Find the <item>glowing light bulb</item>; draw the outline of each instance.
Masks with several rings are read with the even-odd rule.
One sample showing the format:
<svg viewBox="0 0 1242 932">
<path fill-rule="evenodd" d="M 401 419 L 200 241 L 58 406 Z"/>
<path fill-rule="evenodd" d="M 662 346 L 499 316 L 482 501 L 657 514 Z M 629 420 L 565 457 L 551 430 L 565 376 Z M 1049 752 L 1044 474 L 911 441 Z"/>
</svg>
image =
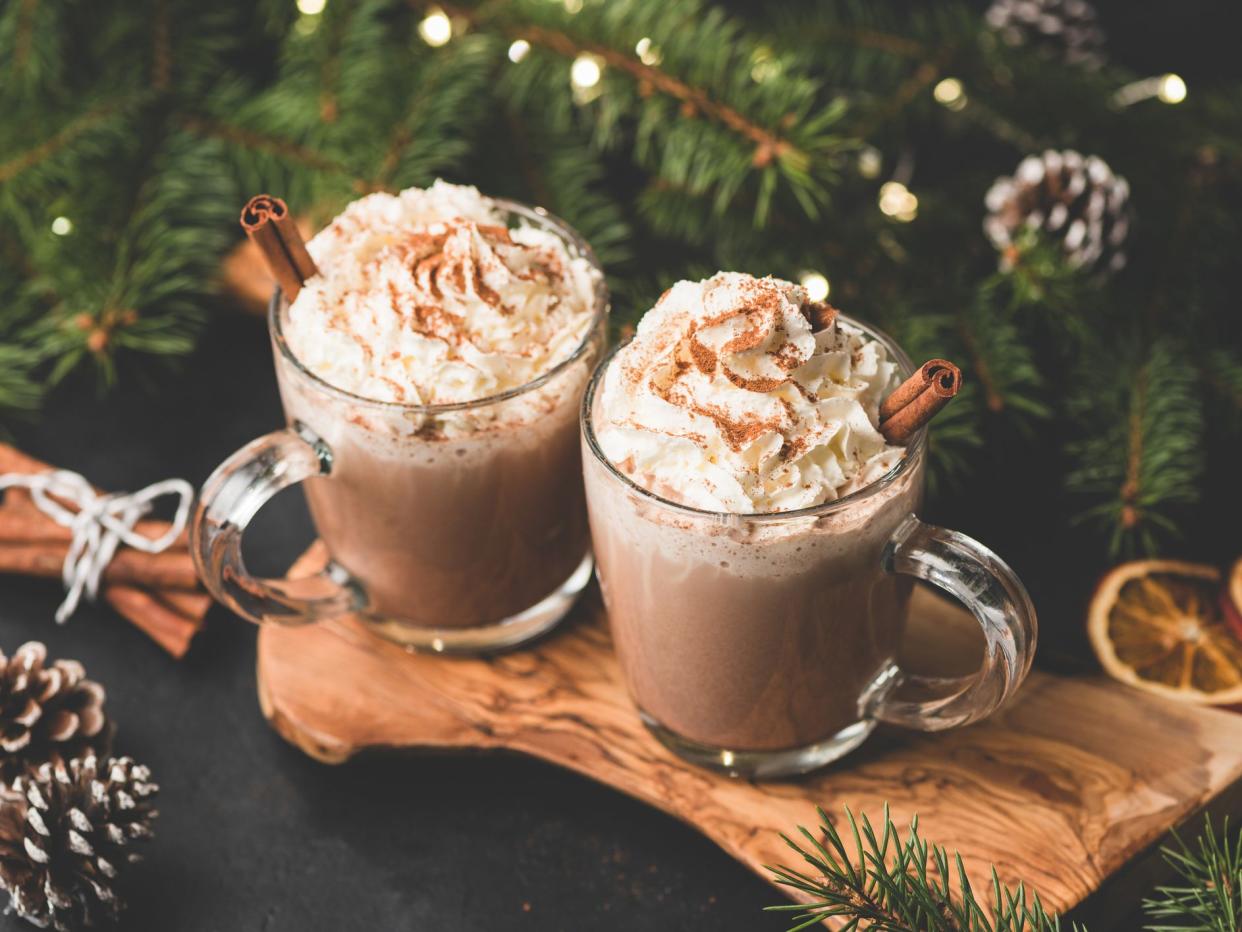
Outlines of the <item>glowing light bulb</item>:
<svg viewBox="0 0 1242 932">
<path fill-rule="evenodd" d="M 659 64 L 662 59 L 660 52 L 653 44 L 649 37 L 642 37 L 635 46 L 635 52 L 642 63 L 649 66 L 653 66 Z"/>
<path fill-rule="evenodd" d="M 825 300 L 830 292 L 830 284 L 826 276 L 818 272 L 812 271 L 806 271 L 801 274 L 800 283 L 806 290 L 808 299 L 816 302 Z"/>
<path fill-rule="evenodd" d="M 1184 80 L 1177 74 L 1170 73 L 1160 77 L 1157 93 L 1158 98 L 1163 102 L 1169 104 L 1176 104 L 1184 101 L 1187 95 L 1187 86 Z"/>
<path fill-rule="evenodd" d="M 869 146 L 861 150 L 858 159 L 858 170 L 863 177 L 870 179 L 878 177 L 882 168 L 882 156 L 878 149 Z"/>
<path fill-rule="evenodd" d="M 452 24 L 449 18 L 442 10 L 434 9 L 419 23 L 418 31 L 421 38 L 430 46 L 439 47 L 448 43 L 452 37 Z"/>
<path fill-rule="evenodd" d="M 519 63 L 526 57 L 529 52 L 531 47 L 528 41 L 521 39 L 517 39 L 511 44 L 508 50 L 508 57 L 511 62 L 515 63 Z"/>
<path fill-rule="evenodd" d="M 889 181 L 881 186 L 879 196 L 879 208 L 884 214 L 902 222 L 910 222 L 917 216 L 918 198 L 903 184 L 896 181 Z"/>
<path fill-rule="evenodd" d="M 314 16 L 322 13 L 326 5 L 326 0 L 297 0 L 296 5 L 298 10 L 303 14 L 309 16 Z"/>
<path fill-rule="evenodd" d="M 951 110 L 961 110 L 966 104 L 967 100 L 962 83 L 958 78 L 946 77 L 936 84 L 933 90 L 934 99 Z"/>
<path fill-rule="evenodd" d="M 51 222 L 51 229 L 52 233 L 58 236 L 65 236 L 72 232 L 73 228 L 73 223 L 69 218 L 62 216 L 58 216 Z"/>
<path fill-rule="evenodd" d="M 599 61 L 593 56 L 585 53 L 578 56 L 574 61 L 571 67 L 571 82 L 574 87 L 583 90 L 595 87 L 601 81 L 602 71 Z"/>
</svg>

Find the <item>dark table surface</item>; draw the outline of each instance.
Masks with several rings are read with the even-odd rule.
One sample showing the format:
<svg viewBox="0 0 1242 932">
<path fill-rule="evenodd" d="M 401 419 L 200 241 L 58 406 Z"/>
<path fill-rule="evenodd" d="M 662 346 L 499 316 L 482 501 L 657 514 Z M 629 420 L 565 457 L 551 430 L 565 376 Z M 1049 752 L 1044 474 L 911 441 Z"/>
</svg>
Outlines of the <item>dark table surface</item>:
<svg viewBox="0 0 1242 932">
<path fill-rule="evenodd" d="M 104 605 L 84 605 L 64 627 L 51 619 L 62 593 L 54 582 L 0 577 L 0 647 L 8 653 L 27 639 L 45 640 L 53 657 L 79 658 L 108 691 L 107 707 L 119 726 L 117 751 L 149 764 L 161 789 L 157 837 L 126 887 L 130 904 L 122 929 L 187 932 L 378 929 L 782 929 L 787 924 L 761 907 L 781 900 L 777 892 L 687 827 L 613 791 L 544 764 L 508 755 L 373 755 L 336 767 L 315 763 L 282 741 L 266 724 L 257 705 L 254 676 L 255 628 L 216 606 L 188 656 L 178 663 Z M 88 380 L 59 391 L 37 423 L 13 427 L 17 445 L 46 461 L 80 471 L 105 489 L 132 489 L 167 476 L 181 475 L 197 485 L 232 449 L 282 423 L 266 339 L 258 320 L 223 311 L 212 323 L 198 352 L 177 371 L 156 376 L 154 387 L 131 377 L 103 400 Z M 285 493 L 259 516 L 246 552 L 256 571 L 278 573 L 301 551 L 312 532 L 298 493 Z M 0 929 L 28 928 L 12 917 L 0 917 Z"/>
</svg>

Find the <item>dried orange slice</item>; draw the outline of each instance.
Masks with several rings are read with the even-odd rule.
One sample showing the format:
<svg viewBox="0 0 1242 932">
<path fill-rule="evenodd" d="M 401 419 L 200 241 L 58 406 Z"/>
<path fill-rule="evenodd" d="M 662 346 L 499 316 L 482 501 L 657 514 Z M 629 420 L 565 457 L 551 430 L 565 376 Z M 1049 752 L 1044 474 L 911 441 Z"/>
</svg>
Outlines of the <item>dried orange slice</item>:
<svg viewBox="0 0 1242 932">
<path fill-rule="evenodd" d="M 1122 564 L 1105 575 L 1090 603 L 1087 632 L 1099 661 L 1113 678 L 1147 691 L 1199 704 L 1227 705 L 1242 702 L 1242 644 L 1227 624 L 1220 601 L 1221 575 L 1216 567 L 1169 560 L 1144 560 Z"/>
</svg>

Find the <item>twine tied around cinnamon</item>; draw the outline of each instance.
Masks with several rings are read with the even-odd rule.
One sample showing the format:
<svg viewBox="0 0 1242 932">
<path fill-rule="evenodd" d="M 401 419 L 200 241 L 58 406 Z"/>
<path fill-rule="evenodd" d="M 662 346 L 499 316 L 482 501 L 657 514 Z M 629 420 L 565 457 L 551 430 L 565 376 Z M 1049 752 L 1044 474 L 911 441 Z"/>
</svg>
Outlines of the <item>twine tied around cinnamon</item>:
<svg viewBox="0 0 1242 932">
<path fill-rule="evenodd" d="M 54 615 L 57 623 L 64 623 L 75 611 L 83 595 L 94 602 L 103 575 L 120 544 L 151 554 L 160 553 L 171 547 L 184 530 L 194 496 L 194 489 L 186 480 L 175 478 L 154 483 L 135 493 L 99 494 L 82 475 L 67 469 L 35 474 L 11 473 L 0 475 L 0 490 L 18 487 L 28 490 L 34 506 L 54 521 L 72 532 L 72 539 L 63 563 L 62 574 L 66 595 Z M 134 525 L 151 510 L 154 501 L 166 495 L 177 495 L 179 500 L 175 515 L 169 528 L 156 539 L 137 532 Z M 76 506 L 76 512 L 61 502 Z"/>
</svg>

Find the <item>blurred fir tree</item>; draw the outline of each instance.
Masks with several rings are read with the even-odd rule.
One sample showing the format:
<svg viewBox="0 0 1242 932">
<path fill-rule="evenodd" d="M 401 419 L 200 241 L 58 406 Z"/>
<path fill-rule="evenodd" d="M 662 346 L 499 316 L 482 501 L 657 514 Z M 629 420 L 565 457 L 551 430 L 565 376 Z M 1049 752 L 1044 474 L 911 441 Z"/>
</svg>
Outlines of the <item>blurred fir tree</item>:
<svg viewBox="0 0 1242 932">
<path fill-rule="evenodd" d="M 188 351 L 218 283 L 221 258 L 237 240 L 235 212 L 252 192 L 272 190 L 317 224 L 359 194 L 449 179 L 548 206 L 594 242 L 609 272 L 620 323 L 633 322 L 669 282 L 729 268 L 829 284 L 833 303 L 890 331 L 917 356 L 944 355 L 961 362 L 971 384 L 933 431 L 935 480 L 964 484 L 988 447 L 992 464 L 1038 455 L 1065 467 L 1042 481 L 1069 489 L 1112 552 L 1154 551 L 1195 519 L 1206 450 L 1229 450 L 1242 428 L 1242 345 L 1229 327 L 1242 174 L 1242 99 L 1235 84 L 1192 88 L 1109 64 L 1108 45 L 1063 25 L 1025 40 L 1009 8 L 985 15 L 964 1 L 931 6 L 857 0 L 768 3 L 749 20 L 704 0 L 494 0 L 456 5 L 400 0 L 288 0 L 204 4 L 187 0 L 9 0 L 0 14 L 0 408 L 34 411 L 48 386 L 80 366 L 95 366 L 107 381 L 143 356 L 168 357 Z M 1087 195 L 1042 180 L 1044 203 L 1023 187 L 1015 238 L 999 252 L 983 233 L 988 189 L 1029 155 L 1070 150 L 1096 156 L 1129 185 L 1126 211 L 1090 200 L 1090 189 L 1113 183 L 1086 173 Z M 1087 231 L 1126 226 L 1124 269 L 1076 264 L 1067 243 L 1079 218 Z M 1058 197 L 1069 213 L 1053 223 Z"/>
</svg>

